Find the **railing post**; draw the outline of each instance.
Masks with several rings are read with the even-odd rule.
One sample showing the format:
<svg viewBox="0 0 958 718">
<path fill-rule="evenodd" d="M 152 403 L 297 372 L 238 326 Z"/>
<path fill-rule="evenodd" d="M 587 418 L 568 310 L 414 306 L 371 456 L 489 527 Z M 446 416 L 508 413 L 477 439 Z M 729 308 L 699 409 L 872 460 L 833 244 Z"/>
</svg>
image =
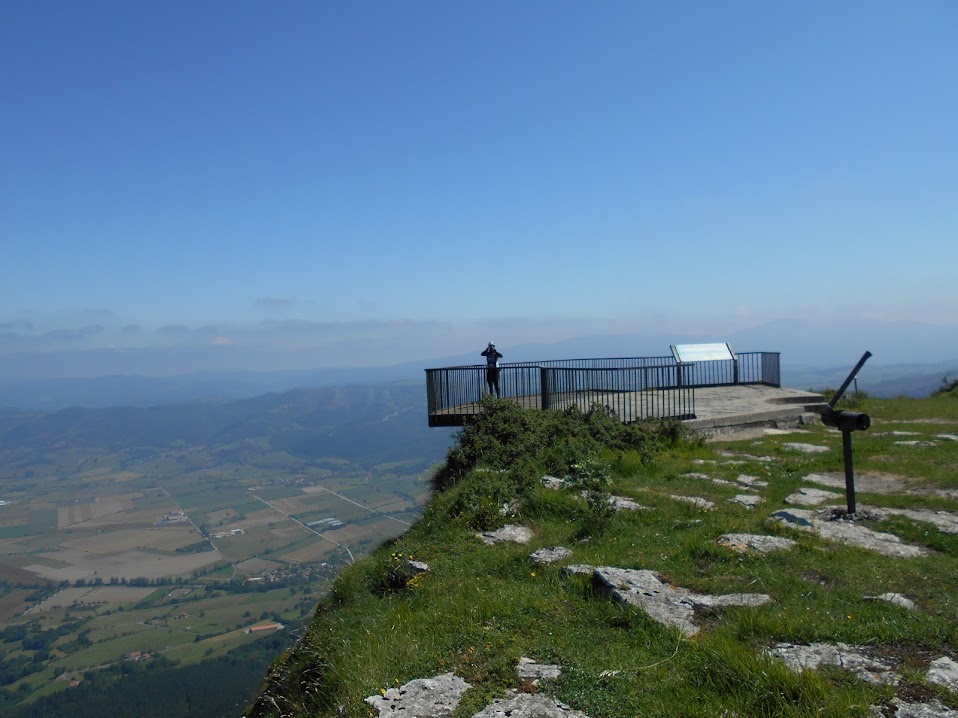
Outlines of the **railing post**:
<svg viewBox="0 0 958 718">
<path fill-rule="evenodd" d="M 541 409 L 544 410 L 551 408 L 551 400 L 549 382 L 549 369 L 543 366 L 544 367 L 540 367 L 540 401 Z"/>
</svg>

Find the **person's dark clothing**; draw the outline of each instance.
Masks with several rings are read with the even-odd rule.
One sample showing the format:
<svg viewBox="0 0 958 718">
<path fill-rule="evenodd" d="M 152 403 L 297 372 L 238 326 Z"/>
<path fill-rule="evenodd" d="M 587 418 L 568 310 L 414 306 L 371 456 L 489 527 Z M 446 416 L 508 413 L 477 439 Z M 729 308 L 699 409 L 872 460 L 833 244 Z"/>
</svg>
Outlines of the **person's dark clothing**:
<svg viewBox="0 0 958 718">
<path fill-rule="evenodd" d="M 494 345 L 491 342 L 488 347 L 480 355 L 486 357 L 487 365 L 486 381 L 490 394 L 495 393 L 498 398 L 500 394 L 499 383 L 498 379 L 499 375 L 498 360 L 504 356 L 497 351 Z"/>
</svg>

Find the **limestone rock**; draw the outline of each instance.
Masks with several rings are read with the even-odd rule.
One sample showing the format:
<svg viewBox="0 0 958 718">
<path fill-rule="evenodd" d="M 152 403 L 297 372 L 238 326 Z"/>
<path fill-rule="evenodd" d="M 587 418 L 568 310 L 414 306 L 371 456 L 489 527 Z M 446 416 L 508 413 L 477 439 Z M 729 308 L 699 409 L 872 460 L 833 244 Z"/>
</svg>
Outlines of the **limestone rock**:
<svg viewBox="0 0 958 718">
<path fill-rule="evenodd" d="M 561 568 L 561 573 L 563 576 L 580 575 L 587 575 L 592 576 L 595 571 L 595 567 L 591 565 L 581 564 L 571 564 Z"/>
<path fill-rule="evenodd" d="M 736 605 L 755 606 L 762 605 L 772 599 L 766 594 L 731 594 L 716 596 L 697 594 L 685 588 L 672 586 L 661 581 L 655 571 L 624 569 L 613 567 L 596 567 L 594 576 L 599 583 L 616 601 L 638 607 L 659 623 L 677 628 L 687 637 L 698 633 L 698 627 L 693 624 L 694 606 L 717 608 Z"/>
<path fill-rule="evenodd" d="M 689 472 L 691 473 L 681 474 L 682 478 L 690 478 L 708 480 L 720 485 L 726 485 L 733 486 L 733 482 L 718 478 L 712 477 L 706 474 L 698 472 Z"/>
<path fill-rule="evenodd" d="M 936 438 L 948 441 L 958 441 L 958 435 L 952 434 L 939 434 L 934 436 Z"/>
<path fill-rule="evenodd" d="M 549 548 L 543 548 L 531 553 L 530 557 L 536 564 L 544 565 L 559 561 L 571 556 L 572 551 L 566 548 L 559 546 Z"/>
<path fill-rule="evenodd" d="M 862 492 L 886 494 L 897 494 L 907 490 L 907 484 L 916 480 L 906 477 L 883 472 L 865 471 L 856 473 L 855 482 L 857 491 Z M 820 485 L 838 489 L 844 491 L 845 487 L 844 473 L 828 472 L 820 474 L 815 473 L 805 476 L 803 480 Z"/>
<path fill-rule="evenodd" d="M 875 531 L 850 521 L 830 520 L 822 515 L 810 510 L 798 509 L 784 509 L 773 513 L 771 518 L 803 530 L 815 533 L 826 539 L 876 551 L 885 555 L 899 557 L 913 557 L 927 555 L 927 550 L 921 547 L 906 543 L 894 535 Z"/>
<path fill-rule="evenodd" d="M 573 709 L 567 705 L 559 702 L 542 694 L 519 693 L 505 698 L 498 699 L 474 715 L 473 718 L 590 718 L 584 713 Z"/>
<path fill-rule="evenodd" d="M 927 677 L 929 682 L 944 686 L 954 692 L 958 693 L 958 664 L 946 655 L 931 662 Z"/>
<path fill-rule="evenodd" d="M 616 511 L 627 510 L 647 510 L 648 507 L 639 504 L 633 500 L 627 497 L 612 495 L 610 498 L 610 504 Z"/>
<path fill-rule="evenodd" d="M 561 666 L 554 664 L 544 664 L 536 662 L 535 660 L 527 657 L 520 657 L 517 666 L 517 673 L 520 679 L 532 680 L 537 683 L 540 679 L 554 679 L 560 677 L 562 673 Z"/>
<path fill-rule="evenodd" d="M 749 509 L 753 509 L 755 508 L 764 501 L 763 497 L 757 495 L 743 494 L 739 494 L 728 500 L 740 504 Z"/>
<path fill-rule="evenodd" d="M 716 543 L 737 552 L 742 553 L 750 550 L 762 553 L 767 553 L 778 550 L 791 550 L 797 543 L 793 540 L 780 537 L 746 534 L 730 534 L 721 535 Z"/>
<path fill-rule="evenodd" d="M 896 707 L 895 718 L 958 718 L 958 711 L 950 709 L 938 700 L 934 699 L 928 703 L 911 703 L 903 701 L 898 698 L 894 698 L 892 702 Z"/>
<path fill-rule="evenodd" d="M 533 535 L 531 530 L 525 527 L 512 524 L 509 524 L 497 530 L 476 534 L 483 542 L 489 545 L 507 541 L 522 544 L 527 544 L 531 539 Z"/>
<path fill-rule="evenodd" d="M 649 507 L 641 505 L 632 499 L 627 497 L 613 495 L 609 495 L 608 503 L 615 511 L 630 510 L 648 510 Z M 588 499 L 589 493 L 586 489 L 579 493 L 583 498 Z"/>
<path fill-rule="evenodd" d="M 931 447 L 936 445 L 934 441 L 914 440 L 905 440 L 901 441 L 896 441 L 892 443 L 895 445 L 903 446 L 922 447 Z"/>
<path fill-rule="evenodd" d="M 545 475 L 541 480 L 544 487 L 553 490 L 560 490 L 566 487 L 567 483 L 567 480 L 549 475 Z"/>
<path fill-rule="evenodd" d="M 410 560 L 408 563 L 412 571 L 413 575 L 417 575 L 421 573 L 429 572 L 430 568 L 428 564 L 424 562 L 414 560 Z"/>
<path fill-rule="evenodd" d="M 804 453 L 824 453 L 830 450 L 828 447 L 824 446 L 798 442 L 790 442 L 783 444 L 783 447 L 787 449 Z"/>
<path fill-rule="evenodd" d="M 879 600 L 910 610 L 914 610 L 916 606 L 912 600 L 899 593 L 888 592 L 874 596 L 864 596 L 868 600 Z"/>
<path fill-rule="evenodd" d="M 878 660 L 866 656 L 861 648 L 841 643 L 834 644 L 818 643 L 803 645 L 780 643 L 767 650 L 767 654 L 782 661 L 793 671 L 799 672 L 805 669 L 813 670 L 822 665 L 832 665 L 847 670 L 866 682 L 881 684 L 897 684 L 899 676 L 892 671 L 892 667 Z"/>
<path fill-rule="evenodd" d="M 829 501 L 841 498 L 841 494 L 823 490 L 804 487 L 784 498 L 785 504 L 796 505 L 817 506 Z"/>
<path fill-rule="evenodd" d="M 945 511 L 936 511 L 925 509 L 912 509 L 880 508 L 881 513 L 900 515 L 915 521 L 930 523 L 934 525 L 943 533 L 954 534 L 958 534 L 958 515 L 953 514 Z"/>
<path fill-rule="evenodd" d="M 714 502 L 700 497 L 677 495 L 670 495 L 671 498 L 691 504 L 696 507 L 705 510 L 710 510 L 715 508 Z"/>
<path fill-rule="evenodd" d="M 383 694 L 371 696 L 363 700 L 377 710 L 380 718 L 395 716 L 415 716 L 419 718 L 450 718 L 470 685 L 465 681 L 452 673 L 448 673 L 430 678 L 413 680 L 399 687 L 386 690 Z"/>
<path fill-rule="evenodd" d="M 752 488 L 768 487 L 768 482 L 753 476 L 742 474 L 737 477 L 736 482 L 741 485 Z"/>
</svg>

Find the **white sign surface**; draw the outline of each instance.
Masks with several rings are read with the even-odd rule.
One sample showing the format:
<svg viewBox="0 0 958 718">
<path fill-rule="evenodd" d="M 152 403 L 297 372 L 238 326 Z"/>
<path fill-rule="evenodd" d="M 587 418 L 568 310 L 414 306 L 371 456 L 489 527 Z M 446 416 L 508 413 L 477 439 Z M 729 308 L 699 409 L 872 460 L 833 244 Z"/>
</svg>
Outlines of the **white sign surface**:
<svg viewBox="0 0 958 718">
<path fill-rule="evenodd" d="M 674 345 L 674 350 L 679 361 L 683 363 L 709 361 L 717 361 L 730 360 L 734 359 L 727 343 L 704 343 L 702 344 L 696 344 Z"/>
</svg>

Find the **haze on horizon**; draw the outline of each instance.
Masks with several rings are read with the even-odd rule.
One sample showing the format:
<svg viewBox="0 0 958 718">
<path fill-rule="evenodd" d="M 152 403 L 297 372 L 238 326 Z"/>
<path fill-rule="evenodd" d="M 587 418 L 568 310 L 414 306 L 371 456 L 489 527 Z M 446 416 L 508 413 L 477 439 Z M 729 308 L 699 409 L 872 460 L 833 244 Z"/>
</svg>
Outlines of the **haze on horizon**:
<svg viewBox="0 0 958 718">
<path fill-rule="evenodd" d="M 227 2 L 142 4 L 7 2 L 0 10 L 0 65 L 5 99 L 0 122 L 0 237 L 0 375 L 22 365 L 51 376 L 69 376 L 81 354 L 117 373 L 161 369 L 174 353 L 182 371 L 218 366 L 254 369 L 388 364 L 473 351 L 492 338 L 501 345 L 548 343 L 591 334 L 669 334 L 717 339 L 787 319 L 804 328 L 858 322 L 886 333 L 918 323 L 937 325 L 943 337 L 958 335 L 958 142 L 956 5 L 947 2 L 669 3 L 602 2 L 352 4 Z M 933 337 L 919 355 L 936 357 Z"/>
</svg>

